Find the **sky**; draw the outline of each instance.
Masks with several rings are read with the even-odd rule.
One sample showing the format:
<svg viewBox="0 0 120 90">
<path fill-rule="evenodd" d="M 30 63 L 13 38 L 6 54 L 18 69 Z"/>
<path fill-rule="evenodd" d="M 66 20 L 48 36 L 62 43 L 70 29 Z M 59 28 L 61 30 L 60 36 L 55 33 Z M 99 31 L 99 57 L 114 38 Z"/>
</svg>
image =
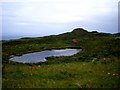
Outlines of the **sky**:
<svg viewBox="0 0 120 90">
<path fill-rule="evenodd" d="M 2 18 L 2 33 L 3 39 L 8 39 L 24 37 L 36 37 L 50 35 L 63 33 L 72 31 L 73 29 L 78 28 L 78 27 L 83 28 L 89 31 L 96 31 L 110 33 L 117 33 L 118 31 L 118 1 L 120 0 L 3 0 L 1 4 L 0 5 L 2 8 L 2 13 L 0 13 L 0 15 Z"/>
</svg>

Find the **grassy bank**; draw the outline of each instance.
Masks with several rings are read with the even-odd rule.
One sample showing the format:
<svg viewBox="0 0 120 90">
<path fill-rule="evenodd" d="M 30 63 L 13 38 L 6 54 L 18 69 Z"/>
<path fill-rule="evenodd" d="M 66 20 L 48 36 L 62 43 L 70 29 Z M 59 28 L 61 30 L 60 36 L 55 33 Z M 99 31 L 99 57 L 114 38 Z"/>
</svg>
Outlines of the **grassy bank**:
<svg viewBox="0 0 120 90">
<path fill-rule="evenodd" d="M 3 88 L 120 88 L 119 83 L 120 79 L 119 76 L 120 70 L 119 65 L 120 59 L 119 61 L 120 51 L 120 40 L 115 38 L 120 36 L 120 34 L 110 34 L 94 32 L 87 32 L 86 30 L 80 29 L 76 29 L 71 32 L 66 33 L 58 35 L 49 36 L 37 38 L 25 38 L 14 40 L 3 41 L 2 43 L 3 47 L 2 60 L 3 64 L 2 65 L 3 81 L 2 86 L 3 84 Z M 13 62 L 9 62 L 9 59 L 8 61 L 10 55 L 21 55 L 25 53 L 40 51 L 47 49 L 56 48 L 64 48 L 67 47 L 77 47 L 82 48 L 83 51 L 75 55 L 67 57 L 51 57 L 47 58 L 47 62 L 42 63 L 28 64 L 24 64 Z M 78 43 L 73 43 L 71 39 L 76 39 Z"/>
<path fill-rule="evenodd" d="M 6 67 L 4 69 L 3 83 L 3 87 L 8 88 L 14 87 L 15 88 L 53 88 L 74 88 L 104 88 L 108 87 L 110 88 L 114 88 L 118 87 L 119 84 L 118 83 L 119 78 L 118 71 L 118 65 L 117 67 L 115 63 L 104 64 L 100 64 L 102 63 L 98 62 L 95 64 L 91 62 L 74 62 L 70 63 L 65 63 L 46 65 L 36 65 L 32 66 L 24 65 L 10 65 L 12 64 L 6 65 Z"/>
</svg>

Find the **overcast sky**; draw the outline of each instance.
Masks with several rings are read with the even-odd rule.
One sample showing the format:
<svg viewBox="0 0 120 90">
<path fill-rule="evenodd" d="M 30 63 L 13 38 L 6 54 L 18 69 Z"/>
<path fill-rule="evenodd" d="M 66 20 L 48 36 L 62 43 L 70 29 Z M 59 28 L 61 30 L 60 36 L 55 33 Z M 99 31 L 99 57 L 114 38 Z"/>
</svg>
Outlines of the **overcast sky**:
<svg viewBox="0 0 120 90">
<path fill-rule="evenodd" d="M 82 27 L 90 31 L 94 30 L 102 32 L 115 33 L 119 32 L 118 31 L 118 1 L 120 0 L 5 0 L 3 1 L 2 2 L 2 26 L 3 36 L 22 36 L 42 36 L 54 34 L 58 34 L 64 32 L 71 31 L 75 28 L 78 27 Z"/>
</svg>

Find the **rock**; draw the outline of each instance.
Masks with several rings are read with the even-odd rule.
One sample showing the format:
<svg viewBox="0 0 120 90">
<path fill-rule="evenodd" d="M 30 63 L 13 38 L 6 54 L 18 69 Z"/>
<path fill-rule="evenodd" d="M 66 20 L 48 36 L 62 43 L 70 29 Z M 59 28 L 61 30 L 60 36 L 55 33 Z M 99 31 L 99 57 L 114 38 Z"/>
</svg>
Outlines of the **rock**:
<svg viewBox="0 0 120 90">
<path fill-rule="evenodd" d="M 72 43 L 77 44 L 78 40 L 77 42 L 77 39 L 73 38 L 75 39 L 72 39 Z"/>
</svg>

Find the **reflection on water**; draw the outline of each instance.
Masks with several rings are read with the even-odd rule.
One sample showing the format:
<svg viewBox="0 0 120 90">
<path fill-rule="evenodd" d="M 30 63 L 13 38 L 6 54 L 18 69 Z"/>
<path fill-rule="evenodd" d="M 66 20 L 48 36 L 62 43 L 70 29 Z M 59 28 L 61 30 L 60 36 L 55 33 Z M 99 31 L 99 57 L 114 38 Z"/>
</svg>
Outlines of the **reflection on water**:
<svg viewBox="0 0 120 90">
<path fill-rule="evenodd" d="M 39 52 L 32 53 L 26 54 L 21 55 L 23 56 L 14 56 L 8 60 L 19 62 L 26 63 L 32 63 L 41 62 L 45 62 L 46 61 L 45 57 L 56 56 L 70 56 L 76 54 L 82 50 L 80 49 L 60 49 L 58 50 L 55 49 L 51 50 L 46 50 Z"/>
</svg>

